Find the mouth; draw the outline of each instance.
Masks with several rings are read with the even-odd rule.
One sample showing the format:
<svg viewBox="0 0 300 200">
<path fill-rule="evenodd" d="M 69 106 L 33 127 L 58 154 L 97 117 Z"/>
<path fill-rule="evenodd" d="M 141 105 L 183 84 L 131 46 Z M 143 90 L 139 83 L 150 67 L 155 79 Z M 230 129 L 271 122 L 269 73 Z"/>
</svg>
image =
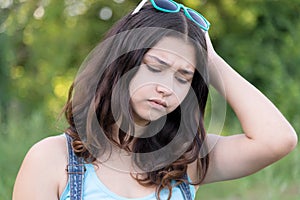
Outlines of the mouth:
<svg viewBox="0 0 300 200">
<path fill-rule="evenodd" d="M 163 100 L 159 99 L 149 99 L 148 101 L 153 105 L 160 107 L 166 108 L 167 107 L 167 103 Z"/>
</svg>

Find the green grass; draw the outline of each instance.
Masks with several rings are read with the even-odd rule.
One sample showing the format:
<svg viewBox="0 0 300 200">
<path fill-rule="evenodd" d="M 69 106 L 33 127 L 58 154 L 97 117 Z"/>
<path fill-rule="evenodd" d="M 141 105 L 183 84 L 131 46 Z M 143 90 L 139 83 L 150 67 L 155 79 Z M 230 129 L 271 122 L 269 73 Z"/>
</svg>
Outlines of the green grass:
<svg viewBox="0 0 300 200">
<path fill-rule="evenodd" d="M 246 200 L 250 199 L 261 200 L 297 200 L 300 196 L 300 150 L 299 145 L 293 152 L 283 159 L 278 162 L 251 176 L 236 180 L 217 183 L 201 186 L 197 193 L 197 199 L 204 199 L 215 200 L 219 199 L 226 200 L 236 200 L 241 199 Z M 34 112 L 31 116 L 23 117 L 19 117 L 15 114 L 9 116 L 6 123 L 0 122 L 0 152 L 3 154 L 0 157 L 0 200 L 8 200 L 12 198 L 12 192 L 14 181 L 22 161 L 26 153 L 34 143 L 47 136 L 61 133 L 61 130 L 55 126 L 63 127 L 54 120 L 46 120 L 44 115 L 40 112 Z"/>
</svg>

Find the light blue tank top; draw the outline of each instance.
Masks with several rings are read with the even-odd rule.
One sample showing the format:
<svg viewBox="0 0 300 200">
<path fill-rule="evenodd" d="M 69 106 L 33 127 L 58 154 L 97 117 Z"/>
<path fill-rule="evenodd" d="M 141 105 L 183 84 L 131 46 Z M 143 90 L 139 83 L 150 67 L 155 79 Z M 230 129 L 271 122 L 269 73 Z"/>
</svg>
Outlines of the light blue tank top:
<svg viewBox="0 0 300 200">
<path fill-rule="evenodd" d="M 129 200 L 129 198 L 126 198 L 118 195 L 110 191 L 100 180 L 97 176 L 93 165 L 91 164 L 85 164 L 86 170 L 84 180 L 83 191 L 83 199 L 86 200 L 120 200 Z M 181 191 L 178 187 L 174 187 L 172 190 L 172 196 L 171 200 L 179 200 L 183 199 L 183 196 Z M 70 200 L 70 188 L 69 183 L 68 183 L 62 194 L 60 198 L 60 200 Z M 153 193 L 149 195 L 141 198 L 130 198 L 130 200 L 156 200 L 156 198 L 155 193 Z M 161 199 L 167 199 L 169 192 L 167 189 L 163 189 L 160 194 Z M 190 189 L 193 199 L 195 198 L 195 190 L 194 186 L 190 185 Z"/>
</svg>

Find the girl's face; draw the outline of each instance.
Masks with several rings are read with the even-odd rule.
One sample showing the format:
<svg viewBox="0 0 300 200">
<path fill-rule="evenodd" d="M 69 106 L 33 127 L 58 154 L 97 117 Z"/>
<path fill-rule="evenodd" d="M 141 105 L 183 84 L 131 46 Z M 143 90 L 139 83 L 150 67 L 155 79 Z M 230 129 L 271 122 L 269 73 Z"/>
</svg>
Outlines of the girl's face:
<svg viewBox="0 0 300 200">
<path fill-rule="evenodd" d="M 150 50 L 145 55 L 141 65 L 129 85 L 129 91 L 131 99 L 131 105 L 133 109 L 133 115 L 135 123 L 139 125 L 146 125 L 151 121 L 156 120 L 176 109 L 186 96 L 190 88 L 196 64 L 195 51 L 194 47 L 180 39 L 173 37 L 165 37 Z"/>
</svg>

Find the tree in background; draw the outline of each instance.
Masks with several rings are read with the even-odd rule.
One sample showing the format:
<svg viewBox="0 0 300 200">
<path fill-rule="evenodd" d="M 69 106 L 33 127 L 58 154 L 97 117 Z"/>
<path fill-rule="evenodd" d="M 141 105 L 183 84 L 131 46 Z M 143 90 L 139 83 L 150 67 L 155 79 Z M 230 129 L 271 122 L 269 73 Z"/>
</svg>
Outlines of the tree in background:
<svg viewBox="0 0 300 200">
<path fill-rule="evenodd" d="M 67 94 L 67 90 L 82 61 L 101 39 L 106 31 L 116 21 L 137 5 L 139 1 L 117 0 L 112 1 L 96 0 L 57 0 L 23 1 L 1 0 L 0 5 L 0 66 L 0 86 L 1 92 L 0 101 L 2 120 L 11 106 L 17 107 L 22 113 L 27 114 L 36 109 L 42 109 L 49 117 L 59 113 Z M 300 86 L 297 76 L 299 76 L 300 52 L 300 21 L 300 0 L 292 0 L 287 3 L 283 0 L 246 0 L 242 1 L 230 0 L 184 0 L 180 2 L 200 11 L 212 24 L 210 34 L 215 44 L 217 51 L 243 75 L 267 95 L 281 110 L 294 125 L 296 130 L 300 130 L 300 114 L 295 108 L 300 106 L 299 96 Z M 229 111 L 227 120 L 232 122 L 233 114 Z"/>
</svg>

